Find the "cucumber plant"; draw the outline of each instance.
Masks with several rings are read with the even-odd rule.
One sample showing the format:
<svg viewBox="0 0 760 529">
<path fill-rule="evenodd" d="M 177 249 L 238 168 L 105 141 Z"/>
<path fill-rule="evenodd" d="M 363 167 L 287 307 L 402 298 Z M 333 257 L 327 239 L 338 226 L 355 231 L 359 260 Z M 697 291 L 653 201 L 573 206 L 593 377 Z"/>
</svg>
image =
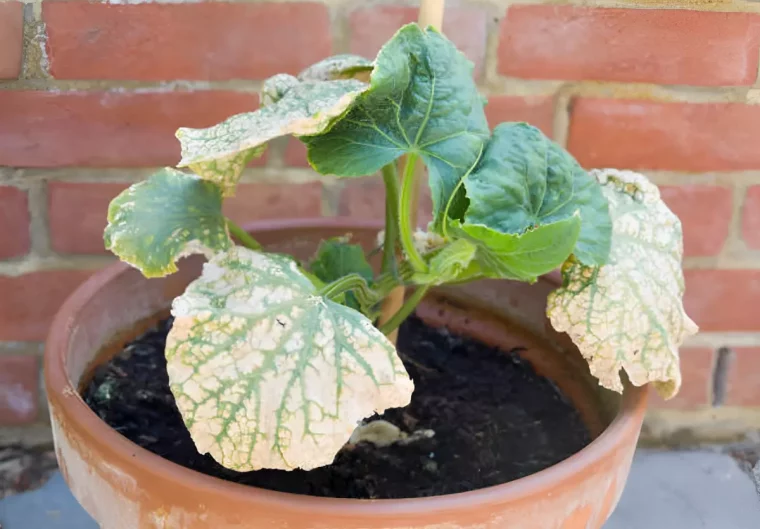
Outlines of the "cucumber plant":
<svg viewBox="0 0 760 529">
<path fill-rule="evenodd" d="M 171 274 L 182 256 L 200 252 L 209 258 L 201 274 L 173 304 L 174 325 L 167 339 L 166 353 L 171 390 L 197 448 L 233 470 L 313 468 L 329 464 L 364 417 L 409 403 L 414 387 L 387 335 L 397 328 L 433 286 L 491 278 L 531 282 L 561 266 L 564 282 L 549 298 L 548 315 L 555 329 L 569 333 L 602 386 L 622 392 L 621 369 L 635 386 L 653 382 L 665 397 L 674 396 L 680 385 L 678 346 L 697 329 L 683 309 L 682 236 L 679 219 L 662 203 L 657 188 L 640 174 L 610 170 L 586 172 L 566 151 L 527 123 L 503 123 L 490 130 L 484 112 L 484 101 L 472 79 L 472 65 L 439 31 L 411 24 L 401 28 L 372 61 L 347 55 L 328 58 L 296 76 L 280 74 L 263 83 L 260 110 L 234 116 L 208 129 L 179 129 L 183 170 L 166 168 L 120 194 L 110 205 L 104 239 L 107 248 L 150 278 Z M 270 140 L 291 134 L 307 146 L 309 163 L 319 174 L 356 179 L 381 172 L 386 188 L 386 226 L 381 236 L 382 269 L 375 275 L 361 247 L 344 238 L 325 240 L 309 262 L 264 251 L 258 242 L 222 214 L 223 199 L 233 195 L 245 166 L 264 151 Z M 426 165 L 433 204 L 433 219 L 424 232 L 411 224 L 417 161 Z M 401 285 L 414 289 L 400 309 L 379 328 L 375 325 L 383 299 Z M 399 178 L 398 159 L 406 160 Z"/>
</svg>

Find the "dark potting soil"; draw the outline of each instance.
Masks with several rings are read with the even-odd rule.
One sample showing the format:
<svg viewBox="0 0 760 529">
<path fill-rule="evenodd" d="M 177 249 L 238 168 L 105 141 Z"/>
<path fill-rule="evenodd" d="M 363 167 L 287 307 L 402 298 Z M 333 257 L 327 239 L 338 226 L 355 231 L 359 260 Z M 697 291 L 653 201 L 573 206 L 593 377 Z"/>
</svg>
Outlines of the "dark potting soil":
<svg viewBox="0 0 760 529">
<path fill-rule="evenodd" d="M 209 456 L 197 452 L 170 393 L 164 355 L 165 339 L 172 323 L 169 319 L 135 340 L 109 362 L 99 367 L 84 392 L 85 401 L 106 423 L 138 445 L 182 466 L 230 481 L 278 491 L 320 496 L 356 498 L 396 498 L 429 496 L 461 492 L 503 483 L 540 471 L 576 453 L 590 442 L 589 434 L 575 409 L 551 381 L 540 376 L 514 351 L 504 353 L 473 340 L 454 336 L 442 329 L 432 329 L 413 316 L 400 329 L 399 350 L 416 387 L 410 406 L 387 411 L 380 417 L 409 433 L 425 429 L 434 430 L 435 436 L 381 448 L 365 442 L 340 451 L 332 465 L 309 471 L 287 471 L 268 470 L 240 473 L 223 468 Z"/>
</svg>

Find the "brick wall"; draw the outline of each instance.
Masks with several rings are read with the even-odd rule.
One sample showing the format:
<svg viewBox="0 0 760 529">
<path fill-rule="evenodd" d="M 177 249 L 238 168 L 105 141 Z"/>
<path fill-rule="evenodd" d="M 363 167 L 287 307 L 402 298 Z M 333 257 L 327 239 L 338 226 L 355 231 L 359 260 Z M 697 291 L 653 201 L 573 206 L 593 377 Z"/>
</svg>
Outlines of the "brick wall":
<svg viewBox="0 0 760 529">
<path fill-rule="evenodd" d="M 415 19 L 414 2 L 329 0 L 322 1 L 149 3 L 126 0 L 112 4 L 61 0 L 26 3 L 0 0 L 0 425 L 28 425 L 44 418 L 38 386 L 40 346 L 53 313 L 69 292 L 90 273 L 113 260 L 103 250 L 101 237 L 107 204 L 115 194 L 156 167 L 175 164 L 180 150 L 172 132 L 179 126 L 208 126 L 231 114 L 255 107 L 261 80 L 279 71 L 293 72 L 331 53 L 354 52 L 372 56 L 399 25 Z M 682 395 L 666 405 L 657 401 L 645 433 L 656 436 L 686 431 L 695 436 L 728 436 L 760 425 L 760 85 L 758 78 L 760 3 L 736 0 L 593 0 L 587 1 L 449 0 L 444 32 L 475 62 L 478 81 L 489 98 L 488 115 L 492 124 L 507 120 L 528 120 L 568 148 L 587 167 L 607 166 L 641 170 L 661 186 L 664 198 L 685 223 L 686 308 L 704 330 L 682 350 L 685 380 Z M 379 181 L 345 182 L 316 178 L 305 163 L 303 148 L 296 142 L 280 141 L 244 176 L 245 184 L 227 212 L 238 221 L 267 217 L 329 215 L 382 216 L 382 205 L 376 198 Z"/>
</svg>

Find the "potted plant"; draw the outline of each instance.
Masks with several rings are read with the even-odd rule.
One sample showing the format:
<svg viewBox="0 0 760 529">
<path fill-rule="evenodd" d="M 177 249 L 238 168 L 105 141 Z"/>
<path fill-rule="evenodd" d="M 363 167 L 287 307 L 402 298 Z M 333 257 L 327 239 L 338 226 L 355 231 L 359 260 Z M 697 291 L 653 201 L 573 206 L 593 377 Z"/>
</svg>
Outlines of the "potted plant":
<svg viewBox="0 0 760 529">
<path fill-rule="evenodd" d="M 468 60 L 437 29 L 411 24 L 400 29 L 373 61 L 351 56 L 330 57 L 296 76 L 278 75 L 264 83 L 259 111 L 238 115 L 209 129 L 179 129 L 184 171 L 167 168 L 122 193 L 110 205 L 105 245 L 125 262 L 94 276 L 68 300 L 53 323 L 46 351 L 46 379 L 58 460 L 75 496 L 105 529 L 233 527 L 344 528 L 459 527 L 600 528 L 616 504 L 627 476 L 645 408 L 644 385 L 650 382 L 668 399 L 679 390 L 678 345 L 697 328 L 684 312 L 681 225 L 660 199 L 657 188 L 640 174 L 610 170 L 585 172 L 568 153 L 526 123 L 505 123 L 489 130 Z M 355 179 L 381 172 L 386 188 L 385 225 L 321 219 L 240 228 L 222 215 L 222 199 L 233 195 L 242 170 L 274 138 L 291 134 L 306 144 L 311 167 L 323 174 Z M 434 218 L 425 231 L 415 226 L 419 161 L 426 165 Z M 398 327 L 417 310 L 413 319 L 397 351 Z M 153 429 L 170 429 L 171 419 L 180 424 L 168 437 Z M 561 267 L 561 286 L 551 274 Z M 553 330 L 544 325 L 544 306 Z"/>
</svg>

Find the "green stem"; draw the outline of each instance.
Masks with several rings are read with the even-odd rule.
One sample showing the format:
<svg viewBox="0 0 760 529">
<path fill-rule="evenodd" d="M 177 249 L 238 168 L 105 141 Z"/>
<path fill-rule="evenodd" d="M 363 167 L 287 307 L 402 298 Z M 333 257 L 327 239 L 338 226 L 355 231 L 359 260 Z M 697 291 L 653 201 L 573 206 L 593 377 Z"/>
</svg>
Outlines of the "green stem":
<svg viewBox="0 0 760 529">
<path fill-rule="evenodd" d="M 226 223 L 230 234 L 241 242 L 243 246 L 253 250 L 261 250 L 262 246 L 244 230 L 230 219 L 226 219 Z"/>
<path fill-rule="evenodd" d="M 358 274 L 354 273 L 340 278 L 330 283 L 320 290 L 319 295 L 326 297 L 333 300 L 342 294 L 349 291 L 353 290 L 360 300 L 365 301 L 369 304 L 376 303 L 380 299 L 373 290 L 369 288 L 365 279 Z"/>
<path fill-rule="evenodd" d="M 380 329 L 383 334 L 387 335 L 397 329 L 406 318 L 411 314 L 427 293 L 430 287 L 428 284 L 417 288 L 414 292 L 404 303 L 401 307 Z"/>
<path fill-rule="evenodd" d="M 414 190 L 417 183 L 416 179 L 415 168 L 418 155 L 411 153 L 407 155 L 406 164 L 404 170 L 400 200 L 400 220 L 399 224 L 400 232 L 400 240 L 403 248 L 411 264 L 416 271 L 423 272 L 427 270 L 427 266 L 424 260 L 415 247 L 413 241 L 413 230 L 417 226 L 412 226 L 411 219 L 412 208 L 418 206 L 411 201 L 415 195 Z"/>
<path fill-rule="evenodd" d="M 382 272 L 387 273 L 394 273 L 396 268 L 396 248 L 399 232 L 399 191 L 398 178 L 395 163 L 394 161 L 382 168 L 382 174 L 385 186 L 386 192 L 385 231 L 383 248 L 382 267 Z"/>
</svg>

